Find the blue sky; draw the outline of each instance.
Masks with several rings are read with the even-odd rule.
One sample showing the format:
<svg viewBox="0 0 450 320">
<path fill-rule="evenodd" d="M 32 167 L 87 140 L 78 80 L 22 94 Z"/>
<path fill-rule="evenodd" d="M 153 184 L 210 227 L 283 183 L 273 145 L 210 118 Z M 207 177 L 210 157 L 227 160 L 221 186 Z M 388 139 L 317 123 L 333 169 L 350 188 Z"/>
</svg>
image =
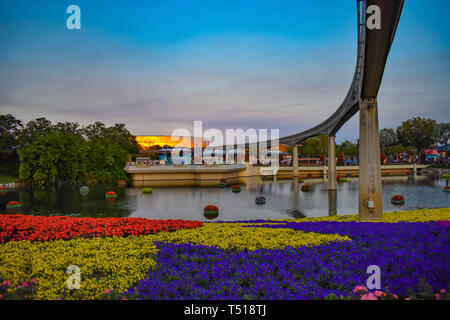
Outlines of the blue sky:
<svg viewBox="0 0 450 320">
<path fill-rule="evenodd" d="M 123 121 L 134 134 L 170 134 L 176 128 L 191 128 L 194 120 L 202 120 L 205 128 L 279 128 L 282 136 L 307 129 L 332 114 L 345 96 L 352 78 L 356 56 L 356 6 L 354 0 L 330 1 L 245 0 L 239 1 L 228 0 L 76 1 L 41 1 L 1 0 L 0 5 L 0 113 L 11 113 L 25 121 L 42 116 L 54 121 L 75 121 L 84 124 L 100 121 L 110 124 Z M 406 0 L 404 11 L 389 59 L 379 96 L 380 128 L 395 127 L 405 120 L 414 116 L 430 117 L 442 122 L 450 122 L 450 24 L 447 15 L 450 9 L 450 1 Z M 76 3 L 81 9 L 82 30 L 67 30 L 66 25 L 66 7 Z M 337 134 L 338 141 L 356 139 L 358 135 L 358 116 L 354 116 Z"/>
</svg>

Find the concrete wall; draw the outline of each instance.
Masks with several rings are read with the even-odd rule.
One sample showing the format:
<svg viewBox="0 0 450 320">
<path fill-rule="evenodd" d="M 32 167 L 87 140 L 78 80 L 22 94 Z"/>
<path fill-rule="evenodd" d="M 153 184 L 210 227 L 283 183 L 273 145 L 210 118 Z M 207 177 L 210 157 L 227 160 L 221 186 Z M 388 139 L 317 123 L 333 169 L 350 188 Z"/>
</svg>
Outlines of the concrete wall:
<svg viewBox="0 0 450 320">
<path fill-rule="evenodd" d="M 221 179 L 226 179 L 228 184 L 239 183 L 240 178 L 261 176 L 261 167 L 255 166 L 248 164 L 238 164 L 234 165 L 206 166 L 165 166 L 143 167 L 129 166 L 124 169 L 129 175 L 133 187 L 157 187 L 190 186 L 217 186 Z M 307 167 L 303 166 L 298 168 L 298 177 L 303 179 L 308 178 L 308 173 L 312 173 L 312 178 L 317 179 L 322 179 L 326 178 L 328 168 L 325 166 L 313 166 Z M 414 172 L 414 165 L 405 165 L 403 166 L 382 166 L 382 175 L 399 176 L 405 175 L 410 171 Z M 358 177 L 359 166 L 347 166 L 341 167 L 337 166 L 337 176 L 345 176 L 352 173 L 352 177 Z M 280 180 L 293 178 L 293 167 L 280 167 L 276 178 Z M 262 172 L 272 172 L 265 167 Z M 426 167 L 417 165 L 417 170 Z M 270 173 L 266 176 L 272 178 Z"/>
</svg>

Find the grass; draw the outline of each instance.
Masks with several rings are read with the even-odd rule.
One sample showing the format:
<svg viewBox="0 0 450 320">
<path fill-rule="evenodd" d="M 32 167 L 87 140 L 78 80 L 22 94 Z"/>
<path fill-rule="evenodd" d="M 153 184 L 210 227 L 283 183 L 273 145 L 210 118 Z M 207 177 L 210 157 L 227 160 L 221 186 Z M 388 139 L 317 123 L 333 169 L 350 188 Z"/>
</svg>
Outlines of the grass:
<svg viewBox="0 0 450 320">
<path fill-rule="evenodd" d="M 8 184 L 6 183 L 14 182 L 18 181 L 18 178 L 16 177 L 1 175 L 0 176 L 0 184 Z"/>
</svg>

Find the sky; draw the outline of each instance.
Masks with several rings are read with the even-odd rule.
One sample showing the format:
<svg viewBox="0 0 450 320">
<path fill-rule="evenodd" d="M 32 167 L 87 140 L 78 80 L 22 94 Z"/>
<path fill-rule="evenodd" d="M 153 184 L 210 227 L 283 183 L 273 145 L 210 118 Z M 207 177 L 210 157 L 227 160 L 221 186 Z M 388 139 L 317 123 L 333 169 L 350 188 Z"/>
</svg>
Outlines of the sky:
<svg viewBox="0 0 450 320">
<path fill-rule="evenodd" d="M 54 122 L 77 122 L 84 125 L 99 121 L 109 125 L 123 122 L 134 135 L 169 135 L 177 128 L 192 129 L 194 121 L 203 121 L 203 129 L 279 129 L 282 136 L 306 130 L 329 117 L 342 102 L 352 81 L 356 59 L 356 1 L 244 0 L 172 0 L 124 1 L 62 0 L 46 1 L 0 0 L 0 114 L 10 113 L 25 122 L 38 117 L 45 117 Z M 447 16 L 450 9 L 450 0 L 407 0 L 387 64 L 378 99 L 380 128 L 396 128 L 403 121 L 416 116 L 432 118 L 440 122 L 450 122 L 450 20 Z M 337 141 L 358 139 L 359 118 L 357 113 L 337 134 Z M 68 30 L 66 8 L 73 3 L 81 8 L 81 30 Z"/>
</svg>

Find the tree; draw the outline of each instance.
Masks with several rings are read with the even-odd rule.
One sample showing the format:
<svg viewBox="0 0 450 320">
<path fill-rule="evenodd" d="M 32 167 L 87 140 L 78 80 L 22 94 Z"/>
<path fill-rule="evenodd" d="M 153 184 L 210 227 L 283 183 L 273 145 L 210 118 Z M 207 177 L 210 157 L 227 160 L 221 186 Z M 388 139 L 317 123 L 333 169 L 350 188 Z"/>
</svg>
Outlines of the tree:
<svg viewBox="0 0 450 320">
<path fill-rule="evenodd" d="M 59 132 L 62 132 L 75 134 L 79 134 L 81 129 L 79 129 L 79 124 L 75 122 L 67 122 L 61 123 L 63 122 L 58 122 L 54 127 L 53 129 Z"/>
<path fill-rule="evenodd" d="M 11 114 L 7 114 L 5 115 L 0 115 L 0 174 L 10 175 L 17 176 L 18 172 L 19 164 L 19 158 L 17 152 L 19 147 L 19 143 L 17 140 L 19 133 L 23 126 L 21 121 L 17 119 Z"/>
<path fill-rule="evenodd" d="M 350 141 L 346 140 L 339 145 L 337 147 L 337 153 L 338 155 L 342 154 L 343 155 L 352 157 L 360 155 L 359 154 L 359 145 Z"/>
<path fill-rule="evenodd" d="M 51 122 L 45 118 L 41 117 L 28 122 L 20 133 L 18 138 L 22 147 L 28 146 L 36 140 L 40 136 L 48 134 L 52 132 L 54 128 Z"/>
<path fill-rule="evenodd" d="M 105 139 L 115 142 L 120 145 L 131 154 L 135 154 L 139 152 L 139 147 L 135 137 L 126 129 L 125 124 L 116 124 L 110 127 L 106 127 L 103 123 L 99 122 L 95 122 L 94 124 L 84 127 L 81 131 L 84 136 L 89 140 L 100 138 Z"/>
<path fill-rule="evenodd" d="M 107 139 L 103 138 L 97 138 L 89 142 L 89 149 L 87 155 L 87 179 L 91 181 L 103 183 L 107 182 L 111 182 L 126 178 L 126 174 L 124 168 L 128 160 L 129 153 L 118 144 Z"/>
<path fill-rule="evenodd" d="M 382 129 L 380 132 L 379 136 L 380 138 L 380 145 L 383 147 L 393 146 L 399 143 L 397 142 L 399 141 L 397 135 L 393 129 Z"/>
<path fill-rule="evenodd" d="M 429 119 L 425 119 L 420 117 L 416 117 L 405 121 L 397 128 L 397 135 L 400 142 L 402 144 L 405 146 L 414 146 L 419 154 L 426 148 L 434 143 L 433 130 L 437 123 L 435 120 Z"/>
<path fill-rule="evenodd" d="M 34 142 L 19 150 L 20 162 L 19 177 L 23 180 L 31 182 L 40 185 L 44 185 L 59 182 L 69 182 L 74 183 L 81 180 L 85 176 L 86 170 L 86 157 L 88 149 L 88 145 L 81 135 L 55 131 L 45 135 L 38 136 Z"/>
</svg>

